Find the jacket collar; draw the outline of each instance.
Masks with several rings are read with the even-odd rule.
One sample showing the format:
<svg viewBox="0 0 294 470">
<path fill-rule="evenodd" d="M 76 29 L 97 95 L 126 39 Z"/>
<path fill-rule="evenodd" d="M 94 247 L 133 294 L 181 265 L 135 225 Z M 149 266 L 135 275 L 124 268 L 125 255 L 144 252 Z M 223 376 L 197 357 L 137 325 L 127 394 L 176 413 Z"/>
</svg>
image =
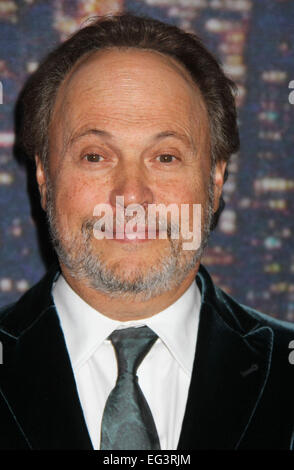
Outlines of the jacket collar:
<svg viewBox="0 0 294 470">
<path fill-rule="evenodd" d="M 215 286 L 205 268 L 201 264 L 196 279 L 202 299 L 196 351 L 186 409 L 178 449 L 227 449 L 238 448 L 248 428 L 264 389 L 270 368 L 273 338 L 272 328 L 261 326 L 249 312 Z M 51 293 L 52 284 L 59 272 L 59 266 L 54 264 L 44 278 L 21 298 L 16 305 L 10 308 L 0 322 L 0 339 L 3 344 L 3 363 L 1 371 L 0 389 L 29 448 L 38 449 L 93 449 L 79 400 L 70 360 Z"/>
</svg>

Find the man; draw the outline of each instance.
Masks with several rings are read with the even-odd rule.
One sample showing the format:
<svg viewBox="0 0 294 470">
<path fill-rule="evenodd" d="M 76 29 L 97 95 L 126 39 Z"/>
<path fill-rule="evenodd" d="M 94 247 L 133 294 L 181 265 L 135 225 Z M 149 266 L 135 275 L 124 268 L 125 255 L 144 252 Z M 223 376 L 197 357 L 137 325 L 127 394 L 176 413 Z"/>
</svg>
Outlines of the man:
<svg viewBox="0 0 294 470">
<path fill-rule="evenodd" d="M 273 319 L 239 303 L 214 285 L 207 271 L 199 262 L 223 206 L 221 194 L 230 155 L 238 149 L 239 143 L 232 83 L 197 37 L 157 21 L 127 14 L 99 19 L 80 31 L 50 54 L 27 85 L 22 98 L 24 116 L 20 138 L 27 155 L 35 159 L 37 180 L 43 208 L 47 214 L 51 236 L 58 260 L 45 277 L 16 303 L 2 309 L 0 327 L 3 356 L 0 381 L 0 448 L 9 449 L 292 449 L 293 431 L 293 370 L 288 358 L 290 341 L 294 339 L 293 325 Z M 152 222 L 148 215 L 151 205 L 173 208 L 165 229 L 162 214 Z M 136 207 L 143 217 L 131 226 L 130 209 Z M 200 226 L 201 242 L 185 249 Z M 103 208 L 105 212 L 104 226 L 97 224 Z M 202 217 L 194 220 L 200 205 Z M 178 222 L 171 218 L 179 214 Z"/>
</svg>

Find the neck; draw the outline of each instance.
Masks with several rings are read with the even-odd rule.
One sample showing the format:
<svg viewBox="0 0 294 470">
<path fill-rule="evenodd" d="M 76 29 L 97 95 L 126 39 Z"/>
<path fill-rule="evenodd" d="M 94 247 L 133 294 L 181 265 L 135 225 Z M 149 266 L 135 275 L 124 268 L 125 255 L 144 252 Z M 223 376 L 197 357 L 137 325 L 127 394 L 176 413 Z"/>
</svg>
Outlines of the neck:
<svg viewBox="0 0 294 470">
<path fill-rule="evenodd" d="M 191 271 L 180 285 L 170 290 L 166 291 L 162 294 L 145 301 L 140 300 L 138 295 L 130 296 L 126 297 L 122 296 L 115 298 L 101 292 L 88 286 L 86 281 L 74 278 L 66 267 L 60 262 L 61 271 L 64 277 L 72 289 L 86 302 L 93 308 L 109 318 L 120 321 L 127 321 L 148 318 L 162 311 L 177 301 L 191 285 L 194 280 L 199 268 L 200 262 L 198 262 L 193 270 Z"/>
</svg>

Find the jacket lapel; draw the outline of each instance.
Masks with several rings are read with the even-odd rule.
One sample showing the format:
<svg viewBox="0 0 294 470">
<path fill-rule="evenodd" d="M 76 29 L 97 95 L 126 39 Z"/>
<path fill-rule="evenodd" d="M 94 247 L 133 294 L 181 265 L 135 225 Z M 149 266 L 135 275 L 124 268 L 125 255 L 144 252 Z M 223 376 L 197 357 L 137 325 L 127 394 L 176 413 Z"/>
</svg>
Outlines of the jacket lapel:
<svg viewBox="0 0 294 470">
<path fill-rule="evenodd" d="M 219 289 L 215 288 L 206 270 L 201 266 L 196 279 L 202 294 L 202 300 L 197 345 L 186 409 L 179 441 L 178 449 L 238 449 L 243 439 L 263 392 L 270 368 L 273 337 L 273 332 L 270 327 L 259 327 L 255 319 L 243 310 L 237 302 L 227 296 Z M 231 309 L 230 301 L 235 307 Z"/>
<path fill-rule="evenodd" d="M 20 432 L 23 436 L 26 448 L 35 449 L 93 449 L 88 432 L 79 400 L 73 373 L 59 321 L 51 294 L 51 285 L 57 272 L 56 265 L 20 302 L 1 327 L 2 334 L 1 338 L 5 354 L 1 371 L 0 390 L 13 415 Z"/>
</svg>

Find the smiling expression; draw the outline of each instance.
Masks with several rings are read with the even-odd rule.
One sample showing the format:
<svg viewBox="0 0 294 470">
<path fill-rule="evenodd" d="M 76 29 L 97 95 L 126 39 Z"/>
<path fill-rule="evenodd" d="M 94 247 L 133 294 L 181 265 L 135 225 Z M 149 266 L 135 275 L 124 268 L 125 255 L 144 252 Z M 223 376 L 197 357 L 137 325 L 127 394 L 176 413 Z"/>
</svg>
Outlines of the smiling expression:
<svg viewBox="0 0 294 470">
<path fill-rule="evenodd" d="M 133 49 L 114 49 L 96 52 L 80 60 L 68 75 L 59 88 L 54 106 L 49 135 L 49 163 L 47 175 L 37 155 L 37 175 L 43 209 L 47 208 L 49 197 L 51 213 L 62 249 L 77 260 L 84 248 L 88 250 L 87 255 L 100 262 L 109 275 L 127 285 L 143 279 L 158 268 L 158 274 L 170 257 L 174 255 L 174 275 L 169 277 L 170 287 L 175 281 L 175 267 L 183 269 L 189 261 L 190 272 L 193 253 L 182 253 L 181 240 L 173 244 L 170 239 L 143 240 L 124 240 L 124 244 L 111 239 L 97 240 L 89 232 L 89 224 L 94 223 L 93 208 L 100 203 L 109 204 L 115 211 L 116 197 L 123 196 L 125 205 L 138 204 L 147 209 L 148 204 L 190 204 L 201 204 L 203 209 L 202 228 L 204 228 L 209 198 L 209 186 L 211 173 L 209 126 L 206 108 L 199 90 L 184 67 L 171 57 L 152 51 Z M 224 165 L 216 164 L 213 182 L 213 211 L 217 210 L 223 182 Z M 74 269 L 61 259 L 61 267 L 74 277 Z M 196 271 L 195 257 L 193 267 Z"/>
</svg>

